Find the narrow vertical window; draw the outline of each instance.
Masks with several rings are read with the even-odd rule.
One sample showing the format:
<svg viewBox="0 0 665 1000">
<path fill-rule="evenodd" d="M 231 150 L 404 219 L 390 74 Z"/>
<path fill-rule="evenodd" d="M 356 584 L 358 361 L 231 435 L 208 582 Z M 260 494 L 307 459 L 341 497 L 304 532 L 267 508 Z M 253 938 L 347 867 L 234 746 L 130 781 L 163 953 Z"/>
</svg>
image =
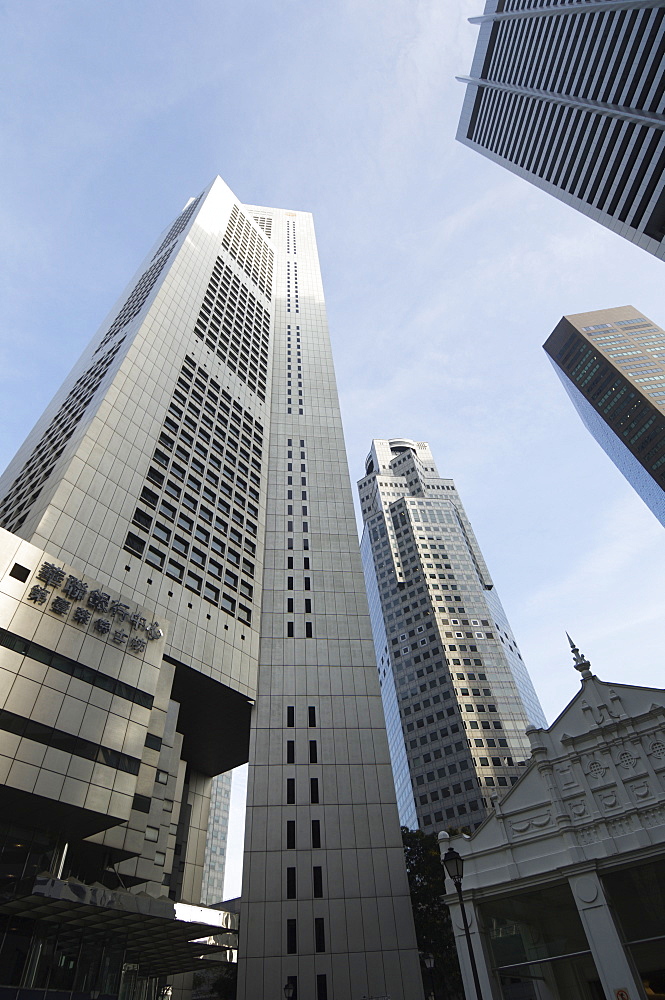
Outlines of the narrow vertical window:
<svg viewBox="0 0 665 1000">
<path fill-rule="evenodd" d="M 292 728 L 295 726 L 295 710 L 294 706 L 287 706 L 287 727 Z"/>
<path fill-rule="evenodd" d="M 287 778 L 287 804 L 295 804 L 295 778 Z"/>
<path fill-rule="evenodd" d="M 316 984 L 317 982 L 317 991 L 316 1000 L 328 1000 L 327 979 L 326 974 L 317 974 Z"/>
<path fill-rule="evenodd" d="M 310 802 L 313 804 L 319 804 L 319 783 L 318 778 L 310 778 Z"/>
<path fill-rule="evenodd" d="M 305 625 L 305 637 L 308 638 L 313 638 L 312 623 L 310 622 L 306 622 Z"/>
<path fill-rule="evenodd" d="M 323 898 L 323 887 L 322 866 L 313 866 L 312 872 L 313 888 L 313 894 L 314 898 Z"/>
<path fill-rule="evenodd" d="M 304 588 L 307 592 L 311 590 L 311 581 L 310 577 L 304 577 Z"/>
<path fill-rule="evenodd" d="M 287 954 L 293 954 L 297 953 L 297 924 L 295 919 L 288 919 L 286 928 L 287 934 Z"/>
<path fill-rule="evenodd" d="M 295 849 L 296 845 L 296 834 L 295 821 L 289 820 L 286 825 L 287 845 L 286 843 L 287 849 Z"/>
<path fill-rule="evenodd" d="M 294 588 L 294 578 L 290 576 L 287 579 L 287 590 L 293 590 Z"/>
<path fill-rule="evenodd" d="M 318 755 L 317 740 L 309 740 L 309 763 L 318 763 Z"/>
<path fill-rule="evenodd" d="M 287 899 L 296 899 L 296 867 L 287 867 L 286 872 L 286 893 Z"/>
<path fill-rule="evenodd" d="M 286 757 L 287 759 L 287 763 L 292 764 L 295 762 L 295 741 L 291 740 L 287 740 L 287 752 Z"/>
<path fill-rule="evenodd" d="M 312 844 L 312 848 L 321 848 L 321 833 L 320 820 L 311 820 Z M 293 846 L 295 847 L 295 823 L 293 823 L 294 829 L 294 842 Z"/>
<path fill-rule="evenodd" d="M 294 637 L 294 624 L 292 621 L 288 621 L 290 622 L 287 622 L 287 637 Z"/>
<path fill-rule="evenodd" d="M 292 598 L 287 598 L 287 613 L 293 613 L 294 611 L 294 599 Z"/>
<path fill-rule="evenodd" d="M 324 918 L 315 918 L 315 946 L 316 952 L 325 952 L 326 949 L 325 944 L 325 929 Z"/>
<path fill-rule="evenodd" d="M 308 724 L 310 728 L 317 726 L 316 717 L 316 706 L 308 706 Z"/>
<path fill-rule="evenodd" d="M 305 601 L 305 613 L 309 615 L 312 611 L 312 602 L 310 598 L 306 598 Z"/>
</svg>

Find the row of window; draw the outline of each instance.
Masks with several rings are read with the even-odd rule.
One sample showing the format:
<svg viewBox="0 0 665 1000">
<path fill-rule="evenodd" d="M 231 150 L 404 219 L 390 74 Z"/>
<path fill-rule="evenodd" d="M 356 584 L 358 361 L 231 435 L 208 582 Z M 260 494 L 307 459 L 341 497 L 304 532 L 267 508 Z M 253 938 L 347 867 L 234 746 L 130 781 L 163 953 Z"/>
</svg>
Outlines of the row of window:
<svg viewBox="0 0 665 1000">
<path fill-rule="evenodd" d="M 249 448 L 255 453 L 251 460 L 258 472 L 252 472 L 238 461 L 238 466 L 258 484 L 264 428 L 187 355 L 181 370 L 180 386 L 203 401 L 209 416 L 197 409 L 195 415 L 201 417 L 201 425 L 172 403 L 159 442 L 169 453 L 157 448 L 140 501 L 151 510 L 136 508 L 133 524 L 142 534 L 130 530 L 125 541 L 125 549 L 217 607 L 250 625 L 253 611 L 241 599 L 253 600 L 254 586 L 238 574 L 254 577 L 254 563 L 240 553 L 241 547 L 254 556 L 257 546 L 243 531 L 256 537 L 258 526 L 241 511 L 246 511 L 256 518 L 259 510 L 245 495 L 250 491 L 258 500 L 259 492 L 225 465 L 222 469 L 222 479 L 216 474 L 222 461 L 213 453 L 217 440 L 209 431 L 221 432 L 213 423 L 213 418 L 226 420 L 222 413 L 228 414 L 237 425 L 236 433 L 247 449 L 243 454 L 250 460 Z M 178 388 L 173 395 L 184 398 Z M 233 499 L 233 507 L 223 496 Z"/>
<path fill-rule="evenodd" d="M 309 804 L 320 804 L 320 793 L 319 780 L 316 776 L 309 779 Z M 296 804 L 296 778 L 286 778 L 286 804 Z"/>
<path fill-rule="evenodd" d="M 222 245 L 250 278 L 266 296 L 270 300 L 272 293 L 272 283 L 274 252 L 256 231 L 250 222 L 241 212 L 238 206 L 234 204 L 225 234 L 222 241 Z"/>
<path fill-rule="evenodd" d="M 287 950 L 287 954 L 297 954 L 298 950 L 298 942 L 297 923 L 296 919 L 287 919 L 286 924 Z M 325 922 L 323 917 L 316 917 L 314 920 L 314 934 L 315 952 L 321 953 L 326 951 L 325 936 Z"/>
<path fill-rule="evenodd" d="M 25 521 L 32 505 L 40 495 L 42 485 L 51 474 L 59 457 L 98 389 L 124 339 L 122 338 L 79 377 L 29 457 L 0 505 L 0 525 L 11 531 L 17 531 Z"/>
<path fill-rule="evenodd" d="M 167 233 L 152 259 L 156 259 L 161 253 L 175 241 L 182 232 L 192 217 L 198 206 L 203 195 L 201 194 L 190 202 L 176 219 Z"/>
<path fill-rule="evenodd" d="M 323 870 L 322 866 L 312 866 L 311 891 L 313 898 L 323 898 Z M 286 868 L 286 899 L 294 899 L 298 898 L 297 891 L 297 870 L 295 866 L 290 866 Z"/>
<path fill-rule="evenodd" d="M 194 328 L 195 335 L 224 362 L 226 366 L 251 388 L 261 400 L 265 400 L 270 326 L 269 314 L 245 285 L 241 283 L 222 259 L 217 258 Z"/>
<path fill-rule="evenodd" d="M 156 261 L 153 257 L 153 262 L 139 278 L 133 289 L 96 349 L 95 354 L 99 353 L 109 342 L 139 314 L 170 256 L 172 249 L 172 245 Z"/>
</svg>

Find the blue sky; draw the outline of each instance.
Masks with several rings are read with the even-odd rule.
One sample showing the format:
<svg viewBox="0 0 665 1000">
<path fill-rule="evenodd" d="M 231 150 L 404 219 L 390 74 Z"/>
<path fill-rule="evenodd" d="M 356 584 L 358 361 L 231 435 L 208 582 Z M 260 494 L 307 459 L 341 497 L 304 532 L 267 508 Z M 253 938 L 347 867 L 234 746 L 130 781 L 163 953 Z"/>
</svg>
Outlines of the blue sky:
<svg viewBox="0 0 665 1000">
<path fill-rule="evenodd" d="M 155 239 L 188 200 L 219 172 L 242 201 L 311 210 L 315 217 L 352 477 L 359 478 L 372 437 L 406 436 L 431 443 L 441 474 L 455 478 L 549 719 L 553 719 L 578 688 L 564 641 L 567 628 L 603 678 L 662 686 L 663 574 L 665 539 L 661 527 L 585 430 L 540 347 L 563 314 L 631 303 L 665 326 L 663 264 L 454 141 L 464 87 L 453 79 L 469 71 L 477 30 L 465 20 L 481 12 L 481 0 L 328 0 L 312 2 L 129 0 L 5 0 L 0 9 L 0 60 L 4 101 L 0 114 L 0 166 L 4 187 L 0 279 L 0 391 L 4 415 L 0 465 L 8 461 Z"/>
</svg>

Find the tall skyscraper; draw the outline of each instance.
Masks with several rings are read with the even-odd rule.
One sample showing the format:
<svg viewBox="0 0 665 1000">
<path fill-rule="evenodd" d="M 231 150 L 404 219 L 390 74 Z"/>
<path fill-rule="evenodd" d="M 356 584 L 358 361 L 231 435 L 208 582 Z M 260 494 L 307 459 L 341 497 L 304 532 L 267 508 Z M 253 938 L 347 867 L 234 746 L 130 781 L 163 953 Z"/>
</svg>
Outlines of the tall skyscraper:
<svg viewBox="0 0 665 1000">
<path fill-rule="evenodd" d="M 547 354 L 582 420 L 604 450 L 659 520 L 665 526 L 665 332 L 631 306 L 627 306 L 567 316 L 561 320 L 544 345 Z"/>
<path fill-rule="evenodd" d="M 665 258 L 665 57 L 662 43 L 665 11 L 659 0 L 594 0 L 582 3 L 571 0 L 487 0 L 484 15 L 470 20 L 481 28 L 470 76 L 460 79 L 468 84 L 457 139 L 660 258 Z"/>
<path fill-rule="evenodd" d="M 526 727 L 546 725 L 543 712 L 453 481 L 439 477 L 428 443 L 403 439 L 373 440 L 364 478 L 358 483 L 364 524 L 362 550 L 379 672 L 390 740 L 398 799 L 404 822 L 416 811 L 419 826 L 427 832 L 463 825 L 476 826 L 483 820 L 495 795 L 516 782 L 530 753 Z"/>
<path fill-rule="evenodd" d="M 211 778 L 250 758 L 238 997 L 243 1000 L 277 994 L 290 982 L 296 996 L 328 1000 L 389 993 L 394 1000 L 420 1000 L 422 992 L 387 742 L 380 701 L 312 220 L 309 213 L 245 206 L 220 179 L 190 202 L 150 254 L 0 481 L 0 515 L 21 616 L 0 621 L 22 643 L 39 643 L 39 657 L 63 653 L 76 680 L 77 711 L 61 712 L 27 657 L 17 669 L 25 694 L 4 706 L 29 721 L 21 757 L 0 718 L 10 762 L 1 794 L 25 804 L 21 822 L 44 834 L 61 823 L 52 803 L 66 803 L 70 831 L 79 806 L 95 814 L 79 828 L 71 859 L 96 857 L 96 873 L 111 859 L 123 883 L 197 903 L 200 898 Z M 94 794 L 69 782 L 70 757 L 43 760 L 43 747 L 64 741 L 76 765 L 84 750 L 116 770 L 93 778 Z M 123 682 L 102 713 L 94 709 L 99 669 Z M 113 715 L 122 697 L 131 703 L 123 723 Z M 139 779 L 113 777 L 123 766 Z M 15 652 L 7 653 L 8 670 L 16 669 Z"/>
</svg>

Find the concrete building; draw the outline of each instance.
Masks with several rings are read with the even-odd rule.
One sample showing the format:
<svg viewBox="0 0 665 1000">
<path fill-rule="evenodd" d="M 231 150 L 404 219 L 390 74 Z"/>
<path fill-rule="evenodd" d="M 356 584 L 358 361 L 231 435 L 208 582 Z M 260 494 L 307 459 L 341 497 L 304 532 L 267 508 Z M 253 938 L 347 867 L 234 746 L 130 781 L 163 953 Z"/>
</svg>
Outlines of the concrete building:
<svg viewBox="0 0 665 1000">
<path fill-rule="evenodd" d="M 488 812 L 492 796 L 516 782 L 530 750 L 525 731 L 529 724 L 545 725 L 544 715 L 453 480 L 439 476 L 428 443 L 397 439 L 374 440 L 366 464 L 366 476 L 358 483 L 364 526 L 362 549 L 379 673 L 402 823 L 430 832 L 452 826 L 478 826 Z"/>
<path fill-rule="evenodd" d="M 470 76 L 461 78 L 467 87 L 457 139 L 662 259 L 665 255 L 665 75 L 663 36 L 665 11 L 659 0 L 597 0 L 582 3 L 566 0 L 487 0 L 483 16 L 470 20 L 481 27 Z"/>
<path fill-rule="evenodd" d="M 582 676 L 581 689 L 549 729 L 530 728 L 532 758 L 522 778 L 495 806 L 495 811 L 471 837 L 440 838 L 442 853 L 452 845 L 464 859 L 463 893 L 483 996 L 488 1000 L 644 1000 L 665 995 L 665 880 L 665 694 L 663 690 L 603 681 L 591 673 L 588 662 L 574 649 L 576 665 Z M 450 908 L 467 995 L 475 995 L 458 899 L 453 892 L 445 898 Z"/>
<path fill-rule="evenodd" d="M 587 428 L 658 519 L 665 525 L 665 332 L 631 306 L 565 316 L 544 344 L 544 348 L 575 407 Z"/>
<path fill-rule="evenodd" d="M 360 562 L 312 219 L 309 213 L 245 206 L 218 177 L 163 234 L 0 480 L 0 518 L 5 565 L 0 733 L 3 833 L 20 872 L 143 893 L 157 906 L 200 902 L 212 778 L 250 759 L 238 997 L 254 1000 L 291 984 L 295 995 L 341 1000 L 354 992 L 418 1000 L 422 995 L 396 806 Z M 15 931 L 4 939 L 0 986 L 52 989 L 51 972 L 34 971 L 44 929 L 27 888 L 12 896 L 11 919 L 20 917 L 26 946 L 19 962 Z M 68 961 L 71 974 L 57 989 L 118 994 L 96 980 L 81 988 L 74 960 Z"/>
</svg>

